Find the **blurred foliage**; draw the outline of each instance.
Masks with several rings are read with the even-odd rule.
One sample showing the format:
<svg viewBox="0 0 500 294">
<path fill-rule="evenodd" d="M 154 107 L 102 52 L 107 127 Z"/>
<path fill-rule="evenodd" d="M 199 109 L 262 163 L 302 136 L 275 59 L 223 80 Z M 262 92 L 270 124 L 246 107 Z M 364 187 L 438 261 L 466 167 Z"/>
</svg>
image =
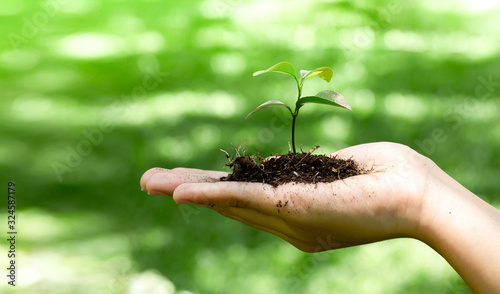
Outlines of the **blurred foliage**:
<svg viewBox="0 0 500 294">
<path fill-rule="evenodd" d="M 288 151 L 290 121 L 283 110 L 258 113 L 244 121 L 246 113 L 269 98 L 292 102 L 296 95 L 287 77 L 253 78 L 251 73 L 285 59 L 305 70 L 327 65 L 334 69 L 333 81 L 327 87 L 345 95 L 353 109 L 352 113 L 312 106 L 304 110 L 297 122 L 296 141 L 305 151 L 318 144 L 326 154 L 347 146 L 376 141 L 391 141 L 406 144 L 430 158 L 467 188 L 499 207 L 500 142 L 499 95 L 500 42 L 499 5 L 493 1 L 464 0 L 451 2 L 421 1 L 245 1 L 237 0 L 137 1 L 53 0 L 37 2 L 7 0 L 0 3 L 0 91 L 0 168 L 4 185 L 10 180 L 17 182 L 19 246 L 19 291 L 30 293 L 254 293 L 470 293 L 463 281 L 443 259 L 423 244 L 413 240 L 396 240 L 319 254 L 304 254 L 276 237 L 191 205 L 178 206 L 168 197 L 148 196 L 138 189 L 141 173 L 154 166 L 171 168 L 178 166 L 221 169 L 226 158 L 218 149 L 244 143 L 249 153 L 265 155 Z M 303 90 L 306 95 L 326 87 L 313 79 Z M 2 282 L 1 293 L 12 293 L 16 291 Z M 0 243 L 1 252 L 7 252 L 6 242 Z M 6 254 L 1 254 L 2 265 L 7 263 Z"/>
</svg>

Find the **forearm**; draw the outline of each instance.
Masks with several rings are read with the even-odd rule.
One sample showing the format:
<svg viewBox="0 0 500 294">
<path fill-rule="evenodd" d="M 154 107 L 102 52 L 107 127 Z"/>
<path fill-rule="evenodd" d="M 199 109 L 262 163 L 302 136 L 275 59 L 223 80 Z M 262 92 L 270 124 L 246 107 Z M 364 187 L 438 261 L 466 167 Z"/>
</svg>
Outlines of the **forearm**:
<svg viewBox="0 0 500 294">
<path fill-rule="evenodd" d="M 475 293 L 500 293 L 500 248 L 500 211 L 487 203 L 469 191 L 440 170 L 434 172 L 434 178 L 429 183 L 420 221 L 420 227 L 417 237 L 440 253 L 461 276 L 464 280 Z"/>
</svg>

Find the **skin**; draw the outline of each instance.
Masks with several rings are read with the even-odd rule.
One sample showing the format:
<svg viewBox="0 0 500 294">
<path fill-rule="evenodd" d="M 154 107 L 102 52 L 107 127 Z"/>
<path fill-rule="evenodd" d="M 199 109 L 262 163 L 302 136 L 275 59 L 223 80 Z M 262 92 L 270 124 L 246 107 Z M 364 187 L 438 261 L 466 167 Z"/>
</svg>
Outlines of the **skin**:
<svg viewBox="0 0 500 294">
<path fill-rule="evenodd" d="M 268 184 L 232 182 L 219 182 L 218 179 L 227 173 L 183 168 L 168 169 L 154 168 L 149 170 L 141 177 L 141 188 L 153 195 L 171 195 L 177 204 L 191 203 L 212 209 L 225 216 L 280 237 L 304 252 L 316 252 L 370 243 L 400 237 L 408 237 L 418 239 L 432 247 L 450 263 L 475 293 L 500 293 L 500 211 L 482 200 L 462 186 L 439 168 L 435 163 L 406 146 L 393 143 L 373 143 L 349 147 L 331 155 L 346 159 L 352 158 L 371 172 L 331 183 L 305 184 L 290 183 L 274 188 Z"/>
</svg>

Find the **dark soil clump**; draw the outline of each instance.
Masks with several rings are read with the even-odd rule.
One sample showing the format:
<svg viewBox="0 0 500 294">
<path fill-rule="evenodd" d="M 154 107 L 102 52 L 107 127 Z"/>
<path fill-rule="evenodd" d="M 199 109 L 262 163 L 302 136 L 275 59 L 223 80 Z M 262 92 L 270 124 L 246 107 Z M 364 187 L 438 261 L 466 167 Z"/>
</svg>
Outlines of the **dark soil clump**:
<svg viewBox="0 0 500 294">
<path fill-rule="evenodd" d="M 226 177 L 221 178 L 221 181 L 237 181 L 266 183 L 275 187 L 281 184 L 292 182 L 307 183 L 331 182 L 366 173 L 367 171 L 359 168 L 356 162 L 351 159 L 346 160 L 322 155 L 313 155 L 309 153 L 299 153 L 295 154 L 291 153 L 275 156 L 264 159 L 260 158 L 258 163 L 253 156 L 239 156 L 227 164 L 234 172 Z"/>
</svg>

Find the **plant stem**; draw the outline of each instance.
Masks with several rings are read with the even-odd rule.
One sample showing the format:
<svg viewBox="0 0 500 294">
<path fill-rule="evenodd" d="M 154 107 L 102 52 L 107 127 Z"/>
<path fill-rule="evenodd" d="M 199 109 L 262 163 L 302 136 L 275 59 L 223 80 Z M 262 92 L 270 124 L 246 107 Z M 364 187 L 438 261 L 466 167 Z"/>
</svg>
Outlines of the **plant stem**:
<svg viewBox="0 0 500 294">
<path fill-rule="evenodd" d="M 298 110 L 297 113 L 293 114 L 292 115 L 292 142 L 293 154 L 296 154 L 295 139 L 294 133 L 295 131 L 295 126 L 296 118 L 298 114 Z"/>
<path fill-rule="evenodd" d="M 293 112 L 292 115 L 292 144 L 293 152 L 294 156 L 296 154 L 295 139 L 295 134 L 294 136 L 295 131 L 295 127 L 296 117 L 298 116 L 299 108 L 296 103 L 294 114 Z M 303 79 L 301 83 L 297 78 L 296 78 L 298 89 L 298 93 L 297 102 L 301 97 L 302 93 Z"/>
<path fill-rule="evenodd" d="M 302 84 L 299 84 L 297 80 L 298 86 L 298 96 L 297 100 L 301 98 L 302 92 Z"/>
</svg>

